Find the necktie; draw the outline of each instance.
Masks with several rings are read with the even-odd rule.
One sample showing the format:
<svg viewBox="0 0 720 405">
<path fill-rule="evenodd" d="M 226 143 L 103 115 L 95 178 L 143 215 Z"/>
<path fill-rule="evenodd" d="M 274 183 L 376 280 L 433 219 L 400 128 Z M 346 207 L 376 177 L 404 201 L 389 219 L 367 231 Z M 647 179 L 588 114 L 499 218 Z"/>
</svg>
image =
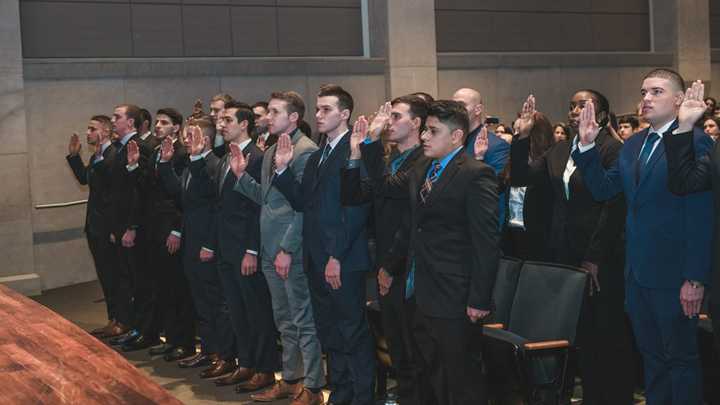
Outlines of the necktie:
<svg viewBox="0 0 720 405">
<path fill-rule="evenodd" d="M 271 161 L 271 167 L 269 175 L 269 179 L 271 180 L 269 182 L 271 185 L 274 178 L 276 170 L 276 166 L 275 157 L 277 150 L 277 148 L 275 148 L 273 152 L 273 153 Z"/>
<path fill-rule="evenodd" d="M 332 150 L 329 143 L 327 143 L 323 151 L 318 167 L 321 167 L 323 164 L 327 159 Z"/>
<path fill-rule="evenodd" d="M 223 186 L 228 172 L 230 167 L 229 162 L 229 158 L 230 154 L 226 154 L 221 168 L 221 175 L 219 183 L 219 193 L 222 194 Z"/>
<path fill-rule="evenodd" d="M 658 134 L 653 132 L 649 134 L 646 140 L 638 159 L 638 174 L 636 179 L 636 183 L 640 179 L 646 166 L 650 156 L 653 150 L 655 143 L 659 138 Z"/>
<path fill-rule="evenodd" d="M 122 142 L 118 140 L 112 142 L 113 146 L 117 149 L 115 150 L 116 154 L 118 154 L 120 153 L 123 146 Z"/>
<path fill-rule="evenodd" d="M 431 171 L 427 177 L 421 188 L 420 193 L 421 203 L 425 204 L 431 192 L 433 183 L 438 179 L 441 167 L 440 162 L 436 161 L 433 166 Z"/>
</svg>

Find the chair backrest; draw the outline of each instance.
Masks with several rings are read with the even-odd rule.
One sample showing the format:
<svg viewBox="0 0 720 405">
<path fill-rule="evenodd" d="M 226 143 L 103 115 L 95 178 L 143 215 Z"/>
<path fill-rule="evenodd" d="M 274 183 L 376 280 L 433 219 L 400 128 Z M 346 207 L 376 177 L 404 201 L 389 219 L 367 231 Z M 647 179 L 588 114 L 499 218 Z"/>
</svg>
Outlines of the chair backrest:
<svg viewBox="0 0 720 405">
<path fill-rule="evenodd" d="M 522 260 L 508 257 L 500 258 L 495 284 L 493 288 L 492 297 L 494 305 L 494 309 L 486 323 L 501 323 L 507 325 L 510 317 L 510 313 L 516 290 L 522 264 Z"/>
<path fill-rule="evenodd" d="M 587 275 L 583 270 L 574 267 L 540 262 L 524 262 L 521 269 L 508 323 L 508 330 L 531 341 L 550 340 L 568 340 L 572 345 L 575 340 L 576 329 L 581 308 L 585 294 Z"/>
</svg>

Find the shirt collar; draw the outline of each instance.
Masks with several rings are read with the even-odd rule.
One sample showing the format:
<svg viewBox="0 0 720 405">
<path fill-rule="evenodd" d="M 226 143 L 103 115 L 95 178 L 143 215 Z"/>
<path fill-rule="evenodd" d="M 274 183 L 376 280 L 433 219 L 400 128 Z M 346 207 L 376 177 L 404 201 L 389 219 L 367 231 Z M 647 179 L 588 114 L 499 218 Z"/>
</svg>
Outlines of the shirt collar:
<svg viewBox="0 0 720 405">
<path fill-rule="evenodd" d="M 132 132 L 128 134 L 127 134 L 123 137 L 120 140 L 123 146 L 127 145 L 131 137 L 132 138 L 136 133 L 137 132 Z"/>
<path fill-rule="evenodd" d="M 203 152 L 200 154 L 203 159 L 205 159 L 208 155 L 208 154 L 212 152 L 212 149 L 208 149 L 207 151 Z"/>
<path fill-rule="evenodd" d="M 240 148 L 240 150 L 244 150 L 252 141 L 252 140 L 253 139 L 249 138 L 244 141 L 238 144 L 239 143 L 236 143 Z M 232 142 L 234 143 L 236 142 Z"/>
<path fill-rule="evenodd" d="M 331 145 L 330 146 L 331 151 L 334 150 L 335 147 L 346 134 L 350 132 L 349 128 L 347 131 L 346 131 L 342 134 L 338 136 L 327 144 Z"/>
<path fill-rule="evenodd" d="M 674 123 L 676 121 L 673 119 L 657 130 L 651 126 L 648 133 L 657 133 L 659 136 L 661 140 L 662 138 L 664 133 L 666 133 Z"/>
<path fill-rule="evenodd" d="M 147 139 L 151 134 L 151 131 L 149 131 L 139 137 L 143 140 L 143 141 Z"/>
<path fill-rule="evenodd" d="M 410 154 L 421 145 L 419 143 L 408 149 L 403 152 L 399 153 L 393 160 L 395 161 L 399 159 L 407 157 Z"/>
<path fill-rule="evenodd" d="M 111 141 L 110 140 L 106 140 L 101 146 L 101 154 L 104 154 L 105 150 L 111 145 Z"/>
<path fill-rule="evenodd" d="M 447 165 L 455 156 L 461 149 L 462 151 L 462 146 L 457 148 L 447 155 L 438 161 L 437 159 L 433 161 L 435 162 L 439 162 L 441 167 L 441 168 L 445 168 Z"/>
</svg>

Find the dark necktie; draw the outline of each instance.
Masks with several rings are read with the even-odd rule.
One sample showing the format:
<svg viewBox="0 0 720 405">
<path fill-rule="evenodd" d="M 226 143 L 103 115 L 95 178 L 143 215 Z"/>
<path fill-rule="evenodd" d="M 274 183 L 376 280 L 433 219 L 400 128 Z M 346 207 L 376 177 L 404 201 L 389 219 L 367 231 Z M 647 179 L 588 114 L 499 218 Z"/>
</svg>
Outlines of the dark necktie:
<svg viewBox="0 0 720 405">
<path fill-rule="evenodd" d="M 321 167 L 322 167 L 323 164 L 327 159 L 332 150 L 332 149 L 329 143 L 327 143 L 324 149 L 318 166 Z"/>
<path fill-rule="evenodd" d="M 432 188 L 434 182 L 438 179 L 441 166 L 440 162 L 435 162 L 431 171 L 427 177 L 420 190 L 420 194 L 421 202 L 425 204 L 431 192 Z"/>
<path fill-rule="evenodd" d="M 122 142 L 118 140 L 114 141 L 112 143 L 116 149 L 115 150 L 116 154 L 118 154 L 120 153 L 123 146 Z"/>
<path fill-rule="evenodd" d="M 654 132 L 648 135 L 646 139 L 638 160 L 638 175 L 635 181 L 639 181 L 643 174 L 645 168 L 648 162 L 650 156 L 654 148 L 655 142 L 659 139 L 659 135 Z"/>
</svg>

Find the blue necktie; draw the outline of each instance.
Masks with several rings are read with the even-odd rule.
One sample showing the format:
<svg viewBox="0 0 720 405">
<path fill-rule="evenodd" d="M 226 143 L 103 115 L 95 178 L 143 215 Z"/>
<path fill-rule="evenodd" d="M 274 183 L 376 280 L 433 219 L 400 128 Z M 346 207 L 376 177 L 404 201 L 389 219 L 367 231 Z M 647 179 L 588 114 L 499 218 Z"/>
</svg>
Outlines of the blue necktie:
<svg viewBox="0 0 720 405">
<path fill-rule="evenodd" d="M 329 143 L 327 143 L 323 151 L 318 167 L 321 167 L 325 161 L 326 161 L 330 154 L 332 149 Z"/>
<path fill-rule="evenodd" d="M 659 135 L 654 132 L 648 135 L 645 141 L 645 143 L 638 159 L 638 175 L 635 181 L 639 181 L 648 162 L 650 156 L 654 148 L 655 142 L 659 139 Z"/>
</svg>

